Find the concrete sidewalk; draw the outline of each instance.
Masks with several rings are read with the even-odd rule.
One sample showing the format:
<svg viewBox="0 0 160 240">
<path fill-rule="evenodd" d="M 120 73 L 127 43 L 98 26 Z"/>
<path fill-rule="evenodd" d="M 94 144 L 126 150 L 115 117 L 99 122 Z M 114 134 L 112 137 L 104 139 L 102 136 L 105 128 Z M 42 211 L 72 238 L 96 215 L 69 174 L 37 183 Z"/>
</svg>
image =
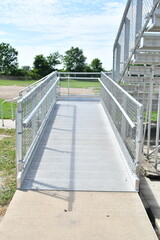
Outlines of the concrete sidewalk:
<svg viewBox="0 0 160 240">
<path fill-rule="evenodd" d="M 12 129 L 13 128 L 14 130 L 15 126 L 15 119 L 14 121 L 9 119 L 4 119 L 4 127 L 2 124 L 2 119 L 0 119 L 0 128 L 5 128 Z"/>
<path fill-rule="evenodd" d="M 142 203 L 137 193 L 96 192 L 52 191 L 23 191 L 17 190 L 4 218 L 0 224 L 0 240 L 26 240 L 30 239 L 39 240 L 96 240 L 157 240 L 157 237 L 152 227 Z"/>
</svg>

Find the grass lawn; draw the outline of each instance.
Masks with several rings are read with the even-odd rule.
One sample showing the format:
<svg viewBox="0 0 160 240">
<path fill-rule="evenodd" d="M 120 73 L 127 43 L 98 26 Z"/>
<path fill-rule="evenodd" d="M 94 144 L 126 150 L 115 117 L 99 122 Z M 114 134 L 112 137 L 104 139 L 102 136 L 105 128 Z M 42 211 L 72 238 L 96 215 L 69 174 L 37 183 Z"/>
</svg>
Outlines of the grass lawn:
<svg viewBox="0 0 160 240">
<path fill-rule="evenodd" d="M 0 206 L 2 207 L 8 205 L 13 196 L 16 189 L 16 163 L 15 158 L 16 160 L 15 145 L 15 130 L 13 129 L 1 129 L 0 127 Z"/>
<path fill-rule="evenodd" d="M 98 80 L 78 80 L 70 79 L 70 80 L 69 84 L 70 88 L 85 88 L 96 87 L 100 87 L 100 84 Z M 60 82 L 60 86 L 63 88 L 67 88 L 68 86 L 68 81 L 66 78 L 65 80 L 61 80 Z"/>
<path fill-rule="evenodd" d="M 157 111 L 152 111 L 152 115 L 151 120 L 153 122 L 157 122 Z M 146 117 L 146 113 L 144 113 L 144 119 Z"/>
<path fill-rule="evenodd" d="M 12 118 L 11 109 L 11 103 L 7 102 L 6 101 L 3 105 L 4 114 L 3 118 L 6 119 L 11 119 Z M 1 99 L 0 100 L 0 118 L 2 118 L 1 105 L 1 103 L 5 100 Z M 13 104 L 14 116 L 15 114 L 15 110 L 17 105 L 18 104 L 14 102 Z"/>
<path fill-rule="evenodd" d="M 152 114 L 152 121 L 157 122 L 157 113 L 159 112 L 153 111 Z"/>
<path fill-rule="evenodd" d="M 25 86 L 23 87 L 30 85 L 36 81 L 37 80 L 6 80 L 0 79 L 0 86 L 11 86 L 15 85 L 20 86 Z"/>
</svg>

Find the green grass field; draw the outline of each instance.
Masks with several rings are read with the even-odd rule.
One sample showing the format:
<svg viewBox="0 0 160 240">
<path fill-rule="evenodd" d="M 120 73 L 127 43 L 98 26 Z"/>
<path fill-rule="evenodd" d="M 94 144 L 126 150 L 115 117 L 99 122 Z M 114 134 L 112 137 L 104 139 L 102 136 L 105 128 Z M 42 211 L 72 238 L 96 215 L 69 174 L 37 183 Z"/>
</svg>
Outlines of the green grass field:
<svg viewBox="0 0 160 240">
<path fill-rule="evenodd" d="M 35 82 L 35 80 L 6 80 L 0 79 L 0 86 L 11 86 L 15 85 L 20 86 L 24 86 L 24 87 L 29 85 Z"/>
<path fill-rule="evenodd" d="M 4 114 L 3 118 L 6 119 L 12 119 L 11 104 L 12 103 L 6 102 L 2 105 L 1 105 L 2 103 L 4 100 L 2 99 L 0 99 L 0 118 L 2 118 L 2 111 L 1 106 L 4 108 L 3 109 L 3 114 Z M 17 103 L 14 102 L 13 104 L 14 118 L 15 116 L 15 112 L 17 104 Z"/>
<path fill-rule="evenodd" d="M 6 80 L 0 79 L 0 86 L 21 86 L 26 87 L 34 83 L 36 81 L 34 80 Z M 11 109 L 11 103 L 7 102 L 6 101 L 3 105 L 4 114 L 3 118 L 6 119 L 10 119 L 12 118 Z M 0 118 L 2 118 L 1 104 L 3 101 L 3 99 L 0 99 Z M 14 101 L 13 105 L 14 115 L 15 117 L 15 110 L 17 105 Z"/>
<path fill-rule="evenodd" d="M 16 189 L 16 163 L 15 158 L 16 160 L 15 147 L 15 130 L 13 129 L 1 129 L 0 127 L 0 177 L 1 181 L 0 188 L 0 205 L 1 207 L 9 204 L 10 200 L 11 200 Z"/>
<path fill-rule="evenodd" d="M 98 80 L 97 81 L 95 80 L 78 80 L 70 79 L 69 86 L 71 88 L 91 88 L 100 87 L 100 84 Z M 68 86 L 68 81 L 67 79 L 65 80 L 61 80 L 60 82 L 60 86 L 63 88 L 67 88 Z"/>
<path fill-rule="evenodd" d="M 73 88 L 82 88 L 95 87 L 99 87 L 100 85 L 99 81 L 97 80 L 78 80 L 70 79 L 70 87 Z M 28 86 L 34 83 L 35 82 L 37 81 L 35 80 L 4 80 L 0 79 L 0 86 L 11 86 L 15 85 L 20 86 Z M 67 79 L 65 80 L 61 80 L 60 83 L 61 87 L 65 87 L 64 88 L 68 87 L 68 81 Z"/>
<path fill-rule="evenodd" d="M 152 116 L 151 121 L 153 122 L 157 122 L 157 112 L 156 111 L 152 111 Z M 146 113 L 144 113 L 144 119 L 146 117 Z"/>
</svg>

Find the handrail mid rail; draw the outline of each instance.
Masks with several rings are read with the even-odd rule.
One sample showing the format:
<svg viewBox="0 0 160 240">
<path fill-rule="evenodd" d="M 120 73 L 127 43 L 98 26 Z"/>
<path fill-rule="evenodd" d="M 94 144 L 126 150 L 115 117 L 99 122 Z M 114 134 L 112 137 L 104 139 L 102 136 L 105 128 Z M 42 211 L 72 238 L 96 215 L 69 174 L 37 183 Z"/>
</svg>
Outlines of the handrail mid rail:
<svg viewBox="0 0 160 240">
<path fill-rule="evenodd" d="M 122 88 L 104 73 L 102 73 L 100 81 L 101 85 L 101 100 L 109 118 L 118 140 L 119 144 L 122 149 L 123 153 L 125 153 L 126 159 L 131 170 L 134 175 L 139 176 L 139 171 L 140 163 L 142 148 L 142 140 L 143 118 L 143 106 L 130 95 Z"/>
<path fill-rule="evenodd" d="M 20 99 L 17 103 L 16 126 L 16 144 L 17 166 L 17 187 L 21 187 L 21 184 L 24 178 L 31 161 L 33 152 L 34 152 L 39 141 L 49 116 L 57 100 L 57 86 L 59 81 L 59 77 L 58 77 L 56 72 L 54 72 L 46 77 L 44 80 L 39 82 L 33 89 Z"/>
</svg>

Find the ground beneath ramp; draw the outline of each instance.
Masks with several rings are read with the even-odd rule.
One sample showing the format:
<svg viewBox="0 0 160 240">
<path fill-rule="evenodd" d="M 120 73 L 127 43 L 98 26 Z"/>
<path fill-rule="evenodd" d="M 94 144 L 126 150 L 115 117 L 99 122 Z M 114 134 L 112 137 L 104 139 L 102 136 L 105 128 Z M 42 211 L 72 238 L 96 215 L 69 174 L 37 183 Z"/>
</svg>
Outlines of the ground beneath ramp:
<svg viewBox="0 0 160 240">
<path fill-rule="evenodd" d="M 11 99 L 17 97 L 18 97 L 19 93 L 19 91 L 20 91 L 25 88 L 21 86 L 0 86 L 0 99 Z"/>
</svg>

